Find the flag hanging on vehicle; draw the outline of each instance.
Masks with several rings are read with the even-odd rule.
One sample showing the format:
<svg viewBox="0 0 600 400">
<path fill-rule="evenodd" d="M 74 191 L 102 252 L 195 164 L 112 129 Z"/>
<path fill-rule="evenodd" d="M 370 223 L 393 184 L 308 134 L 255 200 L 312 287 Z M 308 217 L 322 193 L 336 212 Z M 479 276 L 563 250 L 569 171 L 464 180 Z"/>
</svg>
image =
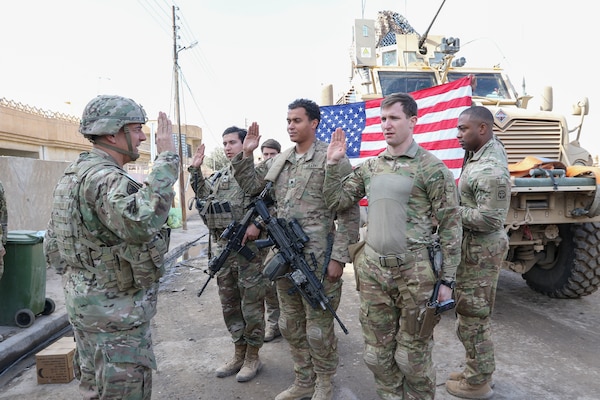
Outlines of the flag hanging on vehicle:
<svg viewBox="0 0 600 400">
<path fill-rule="evenodd" d="M 470 76 L 449 83 L 409 93 L 417 101 L 418 109 L 418 121 L 414 129 L 414 138 L 422 147 L 430 151 L 447 165 L 457 180 L 462 166 L 464 151 L 456 138 L 456 130 L 458 117 L 463 110 L 471 106 L 471 97 L 472 93 Z M 346 132 L 347 154 L 353 166 L 357 165 L 369 158 L 376 156 L 386 148 L 386 143 L 381 129 L 380 104 L 383 99 L 378 99 L 361 102 L 330 106 L 321 106 L 321 120 L 317 132 L 317 138 L 324 141 L 329 142 L 332 134 L 339 126 Z"/>
</svg>

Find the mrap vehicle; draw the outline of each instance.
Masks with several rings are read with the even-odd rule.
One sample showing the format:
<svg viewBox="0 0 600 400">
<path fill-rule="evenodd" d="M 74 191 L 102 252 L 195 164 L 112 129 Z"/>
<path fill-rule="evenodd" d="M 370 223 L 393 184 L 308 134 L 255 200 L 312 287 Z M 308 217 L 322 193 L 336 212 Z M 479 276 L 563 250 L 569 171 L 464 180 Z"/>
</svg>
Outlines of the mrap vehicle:
<svg viewBox="0 0 600 400">
<path fill-rule="evenodd" d="M 395 92 L 411 92 L 456 80 L 471 75 L 473 79 L 472 102 L 489 108 L 494 116 L 494 132 L 503 143 L 507 152 L 512 178 L 510 209 L 505 224 L 510 240 L 510 249 L 503 267 L 521 274 L 530 288 L 551 297 L 560 298 L 578 298 L 595 292 L 600 284 L 600 169 L 594 166 L 590 153 L 582 148 L 579 141 L 585 116 L 590 108 L 586 97 L 573 105 L 573 115 L 579 115 L 579 124 L 570 130 L 565 116 L 552 111 L 552 87 L 544 88 L 543 101 L 538 110 L 527 109 L 531 96 L 518 94 L 509 79 L 498 65 L 487 68 L 468 67 L 465 58 L 456 56 L 460 50 L 459 38 L 428 35 L 435 17 L 424 35 L 417 34 L 404 17 L 392 11 L 380 11 L 377 20 L 359 19 L 355 21 L 355 31 L 351 86 L 336 103 L 343 104 L 380 98 Z M 334 104 L 331 84 L 324 90 L 322 103 Z"/>
</svg>

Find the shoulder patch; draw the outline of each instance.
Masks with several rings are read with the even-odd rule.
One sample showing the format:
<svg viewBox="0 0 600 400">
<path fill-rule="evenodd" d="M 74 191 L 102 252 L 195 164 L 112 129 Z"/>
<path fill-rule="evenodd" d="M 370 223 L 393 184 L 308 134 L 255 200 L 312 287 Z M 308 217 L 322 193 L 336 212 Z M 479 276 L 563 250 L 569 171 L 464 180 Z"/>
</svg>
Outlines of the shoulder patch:
<svg viewBox="0 0 600 400">
<path fill-rule="evenodd" d="M 136 193 L 139 190 L 138 185 L 137 185 L 133 182 L 130 180 L 127 185 L 127 194 L 131 195 L 132 194 Z"/>
</svg>

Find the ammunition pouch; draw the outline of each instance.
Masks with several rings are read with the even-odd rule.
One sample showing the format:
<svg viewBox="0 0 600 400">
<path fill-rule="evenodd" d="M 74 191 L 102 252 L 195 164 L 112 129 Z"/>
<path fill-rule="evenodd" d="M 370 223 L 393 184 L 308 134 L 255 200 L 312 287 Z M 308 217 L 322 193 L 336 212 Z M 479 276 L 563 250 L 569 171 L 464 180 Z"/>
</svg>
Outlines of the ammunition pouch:
<svg viewBox="0 0 600 400">
<path fill-rule="evenodd" d="M 120 268 L 121 272 L 117 272 L 117 282 L 119 283 L 121 274 L 123 281 L 123 285 L 127 283 L 127 276 L 122 272 L 128 270 L 131 275 L 131 282 L 129 287 L 133 286 L 137 288 L 147 289 L 157 282 L 164 273 L 164 266 L 163 262 L 164 256 L 168 250 L 169 234 L 169 230 L 163 228 L 153 239 L 150 243 L 139 245 L 128 245 L 123 247 L 119 254 Z M 118 289 L 122 290 L 120 284 Z"/>
<path fill-rule="evenodd" d="M 199 213 L 204 223 L 210 230 L 219 229 L 225 229 L 233 219 L 230 202 L 226 201 L 220 202 L 214 199 L 206 199 Z"/>
<path fill-rule="evenodd" d="M 436 304 L 428 303 L 425 309 L 420 313 L 419 318 L 420 327 L 419 334 L 419 338 L 422 340 L 427 340 L 431 338 L 435 327 L 439 322 L 441 318 L 441 314 L 437 312 L 437 308 Z"/>
<path fill-rule="evenodd" d="M 280 253 L 276 253 L 266 264 L 263 270 L 263 275 L 273 281 L 284 276 L 289 270 L 289 266 L 286 262 L 284 256 Z"/>
</svg>

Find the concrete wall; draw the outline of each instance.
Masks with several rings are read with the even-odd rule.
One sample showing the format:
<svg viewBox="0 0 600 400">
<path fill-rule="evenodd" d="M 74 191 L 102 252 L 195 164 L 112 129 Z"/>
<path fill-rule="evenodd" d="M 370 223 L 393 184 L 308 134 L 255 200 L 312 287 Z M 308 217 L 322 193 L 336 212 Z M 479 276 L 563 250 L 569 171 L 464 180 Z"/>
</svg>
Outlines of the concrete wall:
<svg viewBox="0 0 600 400">
<path fill-rule="evenodd" d="M 0 179 L 6 192 L 8 209 L 8 230 L 45 230 L 50 217 L 52 196 L 55 185 L 69 163 L 56 161 L 48 161 L 26 158 L 2 156 L 0 160 Z"/>
<path fill-rule="evenodd" d="M 50 217 L 53 191 L 58 180 L 62 175 L 69 162 L 53 161 L 47 161 L 28 158 L 4 156 L 0 156 L 0 179 L 6 192 L 8 209 L 8 230 L 30 230 L 34 231 L 45 230 Z M 187 181 L 189 176 L 186 170 L 183 175 L 186 182 L 185 198 L 187 205 L 193 199 L 194 193 Z M 176 194 L 174 207 L 179 207 L 179 186 L 177 182 L 174 186 Z M 191 211 L 186 209 L 186 221 L 192 213 L 197 213 L 194 207 Z M 137 180 L 143 181 L 144 177 L 133 174 Z"/>
</svg>

